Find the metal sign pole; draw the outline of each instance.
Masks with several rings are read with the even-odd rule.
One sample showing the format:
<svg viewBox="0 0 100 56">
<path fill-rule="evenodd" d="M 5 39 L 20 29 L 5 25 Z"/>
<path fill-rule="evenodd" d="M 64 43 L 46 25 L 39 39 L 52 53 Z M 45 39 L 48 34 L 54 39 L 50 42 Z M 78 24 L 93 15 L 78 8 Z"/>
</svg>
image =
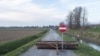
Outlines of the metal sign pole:
<svg viewBox="0 0 100 56">
<path fill-rule="evenodd" d="M 63 31 L 62 33 L 62 52 L 63 50 Z"/>
</svg>

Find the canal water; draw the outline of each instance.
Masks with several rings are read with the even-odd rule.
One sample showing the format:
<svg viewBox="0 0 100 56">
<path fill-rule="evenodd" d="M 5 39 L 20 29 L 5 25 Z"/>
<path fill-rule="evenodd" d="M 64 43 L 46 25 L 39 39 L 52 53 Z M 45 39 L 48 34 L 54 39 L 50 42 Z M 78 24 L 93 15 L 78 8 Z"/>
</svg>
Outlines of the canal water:
<svg viewBox="0 0 100 56">
<path fill-rule="evenodd" d="M 98 51 L 100 51 L 100 45 L 95 44 L 90 42 L 87 42 L 81 39 L 78 40 L 78 41 L 83 44 L 85 44 L 90 47 Z M 76 40 L 75 36 L 72 36 L 72 38 Z"/>
<path fill-rule="evenodd" d="M 81 43 L 85 44 L 94 49 L 98 51 L 100 51 L 100 46 L 93 43 L 86 42 L 82 40 L 80 40 L 80 44 Z"/>
</svg>

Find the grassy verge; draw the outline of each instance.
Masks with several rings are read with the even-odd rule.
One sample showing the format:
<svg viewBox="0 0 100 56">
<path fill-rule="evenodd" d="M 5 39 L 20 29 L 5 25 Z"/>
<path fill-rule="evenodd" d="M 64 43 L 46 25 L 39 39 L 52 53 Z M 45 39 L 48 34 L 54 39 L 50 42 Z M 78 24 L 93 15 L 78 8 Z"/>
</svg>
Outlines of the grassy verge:
<svg viewBox="0 0 100 56">
<path fill-rule="evenodd" d="M 69 41 L 73 41 L 74 39 L 68 35 L 64 35 L 64 40 Z"/>
<path fill-rule="evenodd" d="M 84 39 L 85 41 L 94 43 L 98 45 L 100 45 L 100 28 L 88 28 L 90 29 L 78 30 L 72 30 L 74 29 L 68 30 L 68 33 L 76 36 L 80 39 Z"/>
<path fill-rule="evenodd" d="M 75 40 L 71 37 L 69 37 L 71 36 L 67 34 L 63 34 L 63 39 L 66 41 L 72 41 Z M 61 37 L 62 34 L 59 32 L 58 33 Z"/>
<path fill-rule="evenodd" d="M 78 49 L 79 50 L 74 50 L 77 55 L 80 56 L 100 56 L 100 52 L 95 50 L 92 48 L 84 44 L 79 44 Z"/>
<path fill-rule="evenodd" d="M 4 55 L 5 56 L 17 56 L 28 49 L 29 47 L 33 46 L 36 42 L 37 41 L 42 38 L 38 38 L 38 39 L 32 41 L 16 49 Z"/>
<path fill-rule="evenodd" d="M 16 51 L 16 49 L 19 50 L 21 53 L 23 48 L 24 49 L 25 48 L 26 49 L 26 46 L 28 48 L 28 45 L 30 46 L 32 42 L 29 41 L 32 41 L 40 37 L 40 36 L 42 36 L 44 33 L 46 33 L 46 31 L 42 32 L 41 33 L 31 36 L 25 38 L 19 39 L 19 40 L 10 41 L 11 42 L 5 43 L 0 45 L 0 55 L 3 55 L 7 53 L 9 54 L 8 52 L 11 52 L 11 53 L 13 52 L 13 53 L 17 53 L 15 52 Z M 21 49 L 22 46 L 25 45 L 25 47 L 24 47 Z M 28 43 L 30 42 L 30 44 L 27 44 Z M 8 56 L 7 54 L 6 56 Z M 25 44 L 26 44 L 26 45 Z M 11 55 L 10 55 L 11 56 Z M 13 55 L 12 56 L 13 56 Z"/>
<path fill-rule="evenodd" d="M 73 51 L 75 52 L 77 56 L 100 56 L 100 52 L 95 50 L 92 48 L 84 44 L 79 43 L 78 48 L 79 49 Z M 72 40 L 70 36 L 66 35 L 64 36 L 64 40 L 69 41 L 71 41 Z"/>
<path fill-rule="evenodd" d="M 92 48 L 84 44 L 79 43 L 78 48 L 79 49 L 73 51 L 75 52 L 77 56 L 100 56 L 100 52 L 96 50 L 95 50 Z M 64 40 L 68 41 L 72 41 L 73 39 L 68 35 L 64 35 Z"/>
<path fill-rule="evenodd" d="M 95 32 L 100 32 L 100 26 L 98 27 L 92 27 L 87 30 Z"/>
</svg>

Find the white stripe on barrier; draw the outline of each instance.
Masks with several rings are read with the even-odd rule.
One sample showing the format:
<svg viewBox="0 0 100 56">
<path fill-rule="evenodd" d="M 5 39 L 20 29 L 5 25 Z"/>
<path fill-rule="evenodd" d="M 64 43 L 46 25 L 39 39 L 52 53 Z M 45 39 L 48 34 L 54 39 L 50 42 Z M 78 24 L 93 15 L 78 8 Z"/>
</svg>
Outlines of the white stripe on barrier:
<svg viewBox="0 0 100 56">
<path fill-rule="evenodd" d="M 68 28 L 63 27 L 59 27 L 60 30 L 66 30 Z"/>
</svg>

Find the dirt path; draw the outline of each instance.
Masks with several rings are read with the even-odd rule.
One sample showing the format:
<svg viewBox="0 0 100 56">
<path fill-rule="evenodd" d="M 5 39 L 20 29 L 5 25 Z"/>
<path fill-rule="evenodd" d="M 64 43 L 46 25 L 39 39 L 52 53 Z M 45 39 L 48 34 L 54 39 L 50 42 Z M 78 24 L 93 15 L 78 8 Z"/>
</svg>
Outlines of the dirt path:
<svg viewBox="0 0 100 56">
<path fill-rule="evenodd" d="M 76 56 L 76 54 L 71 50 L 64 50 L 63 53 L 60 49 L 59 51 L 59 55 L 57 55 L 56 50 L 52 50 L 48 49 L 50 50 L 46 49 L 38 49 L 36 48 L 38 47 L 34 46 L 30 48 L 26 51 L 26 52 L 21 54 L 20 56 Z M 62 39 L 54 30 L 50 29 L 50 30 L 47 34 L 42 40 L 42 41 L 46 41 L 50 40 L 51 41 L 56 41 L 54 40 L 58 41 L 61 41 Z"/>
</svg>

